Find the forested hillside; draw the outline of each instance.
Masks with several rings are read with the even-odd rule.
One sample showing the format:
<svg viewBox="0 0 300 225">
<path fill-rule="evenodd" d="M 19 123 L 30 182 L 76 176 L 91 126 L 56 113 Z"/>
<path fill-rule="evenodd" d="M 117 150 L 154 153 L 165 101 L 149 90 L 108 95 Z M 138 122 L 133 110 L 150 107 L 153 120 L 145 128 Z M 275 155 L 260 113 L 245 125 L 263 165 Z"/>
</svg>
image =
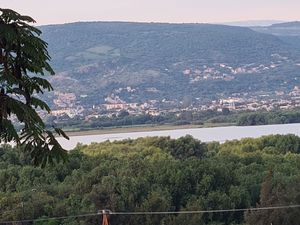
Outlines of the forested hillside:
<svg viewBox="0 0 300 225">
<path fill-rule="evenodd" d="M 205 24 L 169 24 L 147 23 L 95 22 L 45 26 L 41 26 L 43 37 L 48 43 L 53 65 L 57 74 L 51 80 L 57 91 L 75 93 L 78 104 L 90 106 L 103 103 L 107 96 L 117 95 L 123 100 L 129 102 L 144 102 L 151 99 L 159 100 L 166 99 L 179 101 L 188 96 L 201 102 L 209 101 L 237 93 L 249 93 L 254 95 L 261 92 L 273 92 L 277 90 L 291 91 L 299 77 L 299 51 L 292 44 L 272 35 L 260 33 L 247 28 Z M 52 102 L 53 96 L 49 96 L 49 102 Z M 126 91 L 126 87 L 130 87 L 130 91 Z"/>
<path fill-rule="evenodd" d="M 215 143 L 202 143 L 188 136 L 174 140 L 166 137 L 158 138 L 145 138 L 110 143 L 94 144 L 87 146 L 78 145 L 70 154 L 68 163 L 42 169 L 31 166 L 28 156 L 17 149 L 6 146 L 0 147 L 0 221 L 67 216 L 90 213 L 94 213 L 102 209 L 109 209 L 115 212 L 206 210 L 213 209 L 232 209 L 300 204 L 300 154 L 300 138 L 292 135 L 281 136 L 277 135 L 264 137 L 257 139 L 244 139 L 240 141 L 231 141 L 223 144 Z M 260 212 L 231 212 L 185 215 L 120 216 L 116 215 L 111 215 L 111 224 L 152 225 L 165 225 L 188 224 L 192 225 L 207 224 L 213 225 L 238 224 L 257 224 L 292 225 L 299 224 L 299 207 L 290 209 L 270 210 Z M 37 222 L 29 222 L 25 224 L 54 225 L 62 224 L 75 225 L 101 224 L 101 215 L 94 216 Z"/>
</svg>

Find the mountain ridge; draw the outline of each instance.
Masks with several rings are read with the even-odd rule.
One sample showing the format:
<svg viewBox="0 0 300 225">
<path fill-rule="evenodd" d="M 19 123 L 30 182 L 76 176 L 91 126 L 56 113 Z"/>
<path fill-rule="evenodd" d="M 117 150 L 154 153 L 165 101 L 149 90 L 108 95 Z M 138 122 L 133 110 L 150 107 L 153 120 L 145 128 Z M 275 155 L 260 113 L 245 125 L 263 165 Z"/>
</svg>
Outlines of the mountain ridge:
<svg viewBox="0 0 300 225">
<path fill-rule="evenodd" d="M 294 26 L 299 27 L 300 25 L 300 21 L 289 21 L 291 22 L 287 22 L 281 23 L 273 24 L 269 27 L 296 27 Z"/>
<path fill-rule="evenodd" d="M 280 20 L 246 20 L 244 21 L 236 21 L 221 23 L 221 24 L 233 26 L 235 26 L 250 27 L 255 26 L 270 26 L 274 24 L 280 23 L 284 23 L 284 21 Z"/>
</svg>

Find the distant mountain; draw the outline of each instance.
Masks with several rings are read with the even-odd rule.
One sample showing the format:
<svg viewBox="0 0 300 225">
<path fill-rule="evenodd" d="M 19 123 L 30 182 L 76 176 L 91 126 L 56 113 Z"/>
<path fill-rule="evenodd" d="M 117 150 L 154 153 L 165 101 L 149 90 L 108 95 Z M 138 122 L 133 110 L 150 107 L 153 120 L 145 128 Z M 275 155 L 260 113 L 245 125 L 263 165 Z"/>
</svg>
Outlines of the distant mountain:
<svg viewBox="0 0 300 225">
<path fill-rule="evenodd" d="M 288 43 L 273 35 L 257 32 L 247 28 L 220 25 L 200 24 L 169 24 L 147 23 L 103 22 L 92 22 L 88 23 L 76 23 L 60 25 L 42 26 L 43 37 L 49 44 L 49 50 L 52 57 L 52 64 L 58 74 L 50 79 L 58 92 L 71 92 L 76 94 L 78 104 L 91 105 L 104 103 L 107 98 L 117 98 L 127 102 L 143 102 L 149 100 L 181 100 L 187 97 L 202 102 L 213 100 L 222 97 L 230 96 L 235 93 L 257 93 L 263 91 L 288 90 L 294 87 L 295 78 L 300 78 L 298 62 L 300 52 Z M 51 102 L 56 96 L 49 96 Z"/>
<path fill-rule="evenodd" d="M 247 21 L 240 21 L 230 22 L 220 23 L 222 24 L 232 26 L 240 26 L 245 27 L 262 26 L 270 26 L 274 24 L 282 23 L 285 21 L 275 20 L 251 20 Z"/>
<path fill-rule="evenodd" d="M 300 36 L 300 21 L 293 21 L 295 22 L 290 22 L 274 24 L 270 26 L 262 27 L 252 27 L 253 30 L 259 32 L 275 35 L 280 36 Z"/>
<path fill-rule="evenodd" d="M 294 21 L 293 22 L 289 22 L 281 23 L 273 24 L 272 23 L 271 28 L 293 28 L 291 27 L 299 28 L 300 26 L 300 21 Z"/>
</svg>

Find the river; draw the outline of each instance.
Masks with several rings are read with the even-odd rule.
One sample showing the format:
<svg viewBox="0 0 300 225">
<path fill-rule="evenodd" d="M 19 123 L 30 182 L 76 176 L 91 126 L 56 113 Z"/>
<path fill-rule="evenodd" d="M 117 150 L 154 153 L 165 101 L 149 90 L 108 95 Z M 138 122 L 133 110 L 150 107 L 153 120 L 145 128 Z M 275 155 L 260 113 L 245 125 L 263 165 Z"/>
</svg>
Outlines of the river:
<svg viewBox="0 0 300 225">
<path fill-rule="evenodd" d="M 227 140 L 241 139 L 247 137 L 260 137 L 265 135 L 276 134 L 294 134 L 300 136 L 300 124 L 281 124 L 279 125 L 250 126 L 232 126 L 224 127 L 204 128 L 186 129 L 168 130 L 158 131 L 138 132 L 124 133 L 106 134 L 96 135 L 74 136 L 70 137 L 70 140 L 66 140 L 61 138 L 58 139 L 61 144 L 65 149 L 70 150 L 74 148 L 78 143 L 87 144 L 94 142 L 101 142 L 109 140 L 111 141 L 129 139 L 129 138 L 134 139 L 142 137 L 153 136 L 169 136 L 172 138 L 178 138 L 187 135 L 191 135 L 195 138 L 200 140 L 204 142 L 209 142 L 214 141 L 223 142 Z"/>
</svg>

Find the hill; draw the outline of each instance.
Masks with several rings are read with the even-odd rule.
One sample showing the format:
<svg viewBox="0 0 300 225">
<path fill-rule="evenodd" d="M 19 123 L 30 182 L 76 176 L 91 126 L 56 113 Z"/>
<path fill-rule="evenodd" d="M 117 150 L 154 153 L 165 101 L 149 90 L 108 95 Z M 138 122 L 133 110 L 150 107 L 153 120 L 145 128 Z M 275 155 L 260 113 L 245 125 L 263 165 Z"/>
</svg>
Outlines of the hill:
<svg viewBox="0 0 300 225">
<path fill-rule="evenodd" d="M 48 42 L 53 65 L 58 75 L 51 79 L 58 92 L 68 92 L 76 94 L 77 104 L 90 106 L 104 103 L 107 98 L 116 98 L 120 101 L 141 103 L 150 100 L 169 100 L 180 101 L 186 98 L 203 102 L 217 99 L 221 96 L 230 96 L 234 93 L 245 93 L 256 94 L 262 91 L 289 90 L 294 87 L 295 80 L 300 76 L 298 72 L 297 60 L 300 51 L 294 49 L 292 45 L 273 35 L 260 33 L 247 28 L 205 24 L 172 24 L 109 22 L 90 22 L 45 26 L 41 27 L 44 39 Z M 50 102 L 55 97 L 49 96 Z"/>
<path fill-rule="evenodd" d="M 270 26 L 274 24 L 283 23 L 283 21 L 279 20 L 247 20 L 249 21 L 245 20 L 247 21 L 236 21 L 223 23 L 221 24 L 232 26 L 250 27 L 257 26 Z"/>
<path fill-rule="evenodd" d="M 280 23 L 274 24 L 270 26 L 258 27 L 252 27 L 252 29 L 256 31 L 274 35 L 281 36 L 300 36 L 300 21 L 293 21 L 295 22 L 290 22 Z"/>
<path fill-rule="evenodd" d="M 300 21 L 296 21 L 292 22 L 278 23 L 270 26 L 260 27 L 252 27 L 253 30 L 259 32 L 276 36 L 282 40 L 284 42 L 294 47 L 295 49 L 300 50 Z"/>
</svg>

